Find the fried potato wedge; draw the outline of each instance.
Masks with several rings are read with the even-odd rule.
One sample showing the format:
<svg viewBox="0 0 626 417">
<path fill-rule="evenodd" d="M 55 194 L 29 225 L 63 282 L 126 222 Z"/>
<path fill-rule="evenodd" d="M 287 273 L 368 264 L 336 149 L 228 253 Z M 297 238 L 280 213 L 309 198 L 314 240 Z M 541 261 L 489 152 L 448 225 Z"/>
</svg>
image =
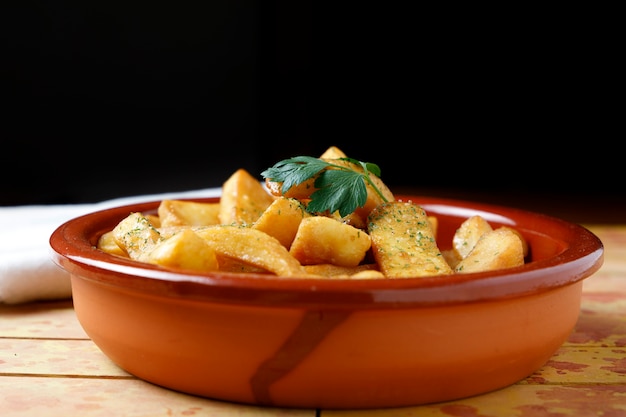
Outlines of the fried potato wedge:
<svg viewBox="0 0 626 417">
<path fill-rule="evenodd" d="M 434 276 L 453 273 L 452 269 L 445 260 L 437 244 L 432 226 L 426 213 L 422 207 L 412 202 L 396 201 L 382 204 L 373 209 L 369 217 L 368 231 L 372 241 L 372 251 L 375 259 L 385 277 L 393 278 Z"/>
<path fill-rule="evenodd" d="M 237 259 L 222 255 L 218 253 L 217 256 L 220 271 L 228 272 L 243 273 L 253 273 L 272 274 L 267 270 L 239 260 Z"/>
<path fill-rule="evenodd" d="M 366 219 L 364 219 L 359 215 L 354 212 L 349 214 L 345 216 L 340 215 L 339 210 L 327 216 L 338 221 L 352 226 L 359 229 L 364 230 L 367 228 Z"/>
<path fill-rule="evenodd" d="M 199 236 L 190 228 L 181 229 L 181 230 L 168 238 L 158 242 L 145 258 L 147 262 L 163 266 L 187 269 L 197 271 L 212 271 L 220 269 L 215 250 L 203 239 Z"/>
<path fill-rule="evenodd" d="M 330 159 L 334 159 L 347 158 L 347 155 L 339 148 L 338 147 L 333 145 L 326 149 L 320 156 L 320 158 L 326 160 Z"/>
<path fill-rule="evenodd" d="M 469 254 L 483 234 L 493 230 L 491 226 L 482 216 L 474 215 L 464 220 L 453 236 L 453 251 L 455 251 L 458 259 L 464 259 Z"/>
<path fill-rule="evenodd" d="M 177 200 L 162 200 L 159 206 L 157 213 L 162 227 L 183 226 L 204 226 L 220 224 L 219 215 L 221 207 L 221 203 L 206 203 Z"/>
<path fill-rule="evenodd" d="M 433 216 L 427 216 L 427 218 L 430 224 L 433 234 L 436 240 L 439 226 L 439 220 L 437 217 Z"/>
<path fill-rule="evenodd" d="M 288 250 L 275 238 L 261 231 L 248 227 L 229 225 L 221 225 L 219 226 L 210 226 L 196 229 L 195 232 L 213 248 L 218 256 L 233 258 L 241 262 L 273 273 L 282 276 L 304 275 L 306 272 L 298 260 L 290 254 Z"/>
<path fill-rule="evenodd" d="M 270 179 L 265 179 L 265 184 L 270 193 L 276 197 L 281 196 L 298 199 L 299 200 L 307 200 L 311 194 L 316 190 L 314 183 L 316 178 L 314 177 L 298 185 L 293 186 L 285 193 L 282 192 L 282 182 L 271 181 Z M 342 150 L 335 146 L 331 146 L 318 158 L 326 160 L 332 160 L 342 158 L 346 158 L 347 156 Z"/>
<path fill-rule="evenodd" d="M 149 221 L 154 228 L 160 229 L 161 227 L 161 220 L 158 214 L 153 214 L 147 213 L 149 214 L 144 214 L 145 218 Z"/>
<path fill-rule="evenodd" d="M 444 249 L 446 250 L 441 250 L 442 255 L 448 264 L 453 270 L 456 266 L 462 259 L 458 253 L 453 249 Z"/>
<path fill-rule="evenodd" d="M 125 250 L 122 249 L 117 243 L 114 236 L 113 231 L 109 231 L 100 236 L 97 242 L 96 247 L 101 250 L 108 253 L 113 254 L 118 256 L 129 257 Z"/>
<path fill-rule="evenodd" d="M 220 224 L 251 225 L 258 219 L 274 200 L 273 196 L 267 192 L 266 188 L 245 169 L 238 169 L 223 183 L 220 203 L 219 220 Z"/>
<path fill-rule="evenodd" d="M 118 223 L 112 231 L 114 239 L 118 246 L 131 258 L 136 260 L 145 261 L 147 255 L 161 239 L 160 233 L 148 219 L 141 213 L 137 212 L 133 212 Z"/>
<path fill-rule="evenodd" d="M 357 266 L 364 258 L 371 245 L 370 236 L 362 230 L 329 217 L 319 216 L 304 217 L 301 222 L 289 251 L 303 265 L 325 263 L 348 267 Z"/>
<path fill-rule="evenodd" d="M 513 232 L 518 235 L 522 242 L 523 251 L 524 259 L 529 253 L 529 248 L 527 240 L 524 238 L 520 231 L 514 228 L 507 226 L 502 226 L 499 228 L 503 228 L 511 230 Z"/>
<path fill-rule="evenodd" d="M 297 185 L 293 186 L 283 194 L 282 187 L 283 182 L 273 181 L 268 178 L 265 179 L 265 185 L 269 193 L 275 197 L 283 196 L 284 197 L 297 199 L 303 201 L 308 200 L 310 196 L 316 189 L 314 185 L 316 177 L 313 177 Z"/>
<path fill-rule="evenodd" d="M 477 272 L 508 268 L 523 265 L 524 263 L 524 252 L 522 240 L 518 234 L 508 228 L 501 227 L 486 233 L 482 235 L 470 253 L 456 265 L 455 272 L 460 273 L 464 273 Z"/>
<path fill-rule="evenodd" d="M 262 231 L 276 238 L 285 248 L 289 249 L 296 235 L 299 226 L 303 218 L 312 216 L 304 210 L 305 208 L 298 200 L 284 197 L 277 197 L 263 213 L 259 218 L 252 226 L 252 228 Z"/>
</svg>

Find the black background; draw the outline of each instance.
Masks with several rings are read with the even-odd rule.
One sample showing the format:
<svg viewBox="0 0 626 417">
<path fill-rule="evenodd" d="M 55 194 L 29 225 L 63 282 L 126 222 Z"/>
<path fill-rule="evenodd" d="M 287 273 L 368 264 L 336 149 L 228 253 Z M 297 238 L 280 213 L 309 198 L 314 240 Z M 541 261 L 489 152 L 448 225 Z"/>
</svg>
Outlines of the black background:
<svg viewBox="0 0 626 417">
<path fill-rule="evenodd" d="M 82 203 L 129 195 L 219 187 L 236 168 L 247 168 L 254 176 L 281 159 L 297 155 L 319 155 L 330 145 L 338 146 L 351 157 L 379 164 L 383 180 L 392 188 L 494 196 L 522 193 L 556 198 L 560 195 L 610 195 L 621 199 L 625 193 L 615 179 L 623 176 L 614 143 L 623 133 L 608 128 L 619 112 L 604 100 L 613 57 L 597 46 L 597 28 L 563 16 L 562 11 L 502 10 L 415 10 L 392 5 L 324 6 L 308 1 L 221 1 L 184 4 L 44 1 L 1 4 L 0 8 L 2 185 L 0 205 Z"/>
</svg>

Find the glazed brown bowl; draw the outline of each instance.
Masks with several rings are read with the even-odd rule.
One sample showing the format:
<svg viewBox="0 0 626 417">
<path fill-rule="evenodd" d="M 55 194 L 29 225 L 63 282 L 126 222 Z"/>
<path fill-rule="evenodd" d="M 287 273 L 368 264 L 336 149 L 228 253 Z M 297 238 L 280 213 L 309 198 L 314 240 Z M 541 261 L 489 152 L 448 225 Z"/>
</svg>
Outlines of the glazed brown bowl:
<svg viewBox="0 0 626 417">
<path fill-rule="evenodd" d="M 190 394 L 241 403 L 282 407 L 352 409 L 408 406 L 451 400 L 487 392 L 518 382 L 543 366 L 569 336 L 578 318 L 583 280 L 601 268 L 604 247 L 598 238 L 582 226 L 537 213 L 511 208 L 470 202 L 417 196 L 396 196 L 400 200 L 412 200 L 439 219 L 438 240 L 443 250 L 463 220 L 478 213 L 494 226 L 509 225 L 520 231 L 530 245 L 527 262 L 522 266 L 504 270 L 424 278 L 390 279 L 331 279 L 285 278 L 265 274 L 217 273 L 194 274 L 178 272 L 105 253 L 95 248 L 98 238 L 131 212 L 156 212 L 159 201 L 107 209 L 79 217 L 62 224 L 50 237 L 53 261 L 70 273 L 75 311 L 86 333 L 111 360 L 128 372 L 151 383 Z M 218 202 L 218 197 L 193 201 Z"/>
</svg>

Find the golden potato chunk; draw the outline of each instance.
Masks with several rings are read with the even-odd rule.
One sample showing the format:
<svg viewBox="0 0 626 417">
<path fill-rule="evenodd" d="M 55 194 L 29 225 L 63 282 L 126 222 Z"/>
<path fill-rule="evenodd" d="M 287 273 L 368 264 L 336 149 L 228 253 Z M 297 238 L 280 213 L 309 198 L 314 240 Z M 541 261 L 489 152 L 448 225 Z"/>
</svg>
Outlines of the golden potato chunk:
<svg viewBox="0 0 626 417">
<path fill-rule="evenodd" d="M 325 160 L 332 159 L 346 158 L 347 156 L 341 149 L 336 146 L 331 146 L 325 150 L 320 157 L 320 158 Z"/>
<path fill-rule="evenodd" d="M 442 255 L 448 264 L 453 270 L 455 267 L 462 259 L 458 253 L 453 249 L 448 249 L 444 250 L 441 250 Z"/>
<path fill-rule="evenodd" d="M 198 271 L 207 271 L 218 270 L 219 266 L 215 252 L 211 246 L 206 243 L 206 241 L 196 234 L 191 228 L 186 229 L 182 229 L 177 233 L 168 238 L 157 243 L 153 249 L 147 254 L 146 261 L 157 265 L 187 269 Z"/>
<path fill-rule="evenodd" d="M 429 222 L 435 239 L 437 238 L 438 229 L 439 225 L 439 220 L 437 217 L 433 216 L 427 216 Z"/>
<path fill-rule="evenodd" d="M 160 233 L 146 217 L 142 213 L 134 212 L 118 223 L 112 231 L 114 239 L 118 246 L 133 259 L 143 261 L 147 255 L 161 239 Z"/>
<path fill-rule="evenodd" d="M 276 238 L 285 248 L 289 249 L 294 239 L 300 224 L 303 218 L 311 216 L 298 200 L 284 197 L 278 197 L 263 213 L 259 218 L 252 226 L 252 228 L 262 231 Z"/>
<path fill-rule="evenodd" d="M 259 180 L 256 179 L 244 169 L 239 169 L 223 183 L 220 204 L 219 218 L 220 224 L 252 225 L 261 215 L 274 200 L 274 197 L 268 193 Z"/>
<path fill-rule="evenodd" d="M 370 237 L 362 230 L 328 217 L 320 216 L 312 216 L 302 219 L 289 252 L 304 265 L 326 263 L 348 267 L 353 267 L 359 264 L 364 258 L 371 245 Z"/>
<path fill-rule="evenodd" d="M 480 238 L 470 253 L 464 259 L 459 262 L 455 268 L 455 272 L 460 273 L 464 273 L 477 272 L 508 268 L 523 265 L 524 263 L 524 251 L 522 241 L 518 234 L 508 228 L 501 227 L 486 233 Z"/>
<path fill-rule="evenodd" d="M 217 256 L 220 271 L 228 272 L 245 273 L 261 273 L 267 274 L 271 273 L 267 270 L 236 259 L 218 253 Z"/>
<path fill-rule="evenodd" d="M 482 235 L 493 230 L 490 224 L 482 217 L 478 215 L 474 215 L 464 220 L 453 236 L 453 249 L 456 253 L 458 259 L 463 259 L 469 254 Z"/>
<path fill-rule="evenodd" d="M 267 188 L 271 194 L 277 197 L 282 196 L 290 198 L 294 198 L 300 200 L 307 200 L 312 192 L 316 190 L 314 184 L 316 177 L 314 177 L 298 185 L 294 185 L 285 193 L 282 192 L 282 182 L 276 182 L 266 178 L 265 183 Z M 329 160 L 343 158 L 348 156 L 336 146 L 330 146 L 320 157 L 320 159 Z"/>
<path fill-rule="evenodd" d="M 345 216 L 340 215 L 339 211 L 337 211 L 327 216 L 334 219 L 338 221 L 352 226 L 359 229 L 364 230 L 367 228 L 366 219 L 364 219 L 359 215 L 354 212 L 349 214 Z"/>
<path fill-rule="evenodd" d="M 196 229 L 196 233 L 202 238 L 216 251 L 218 258 L 222 256 L 232 258 L 249 265 L 266 270 L 280 276 L 306 275 L 306 272 L 302 266 L 277 239 L 259 230 L 247 227 L 224 225 L 220 226 L 210 226 Z"/>
<path fill-rule="evenodd" d="M 505 228 L 510 230 L 516 234 L 518 235 L 522 242 L 523 252 L 524 257 L 526 257 L 527 256 L 529 252 L 529 248 L 528 243 L 519 230 L 516 229 L 508 226 L 502 226 L 499 228 Z"/>
<path fill-rule="evenodd" d="M 454 272 L 444 258 L 437 244 L 431 224 L 427 215 L 422 207 L 412 202 L 396 201 L 382 204 L 375 208 L 369 216 L 368 229 L 372 242 L 373 255 L 384 276 L 391 278 L 416 277 L 450 274 Z"/>
<path fill-rule="evenodd" d="M 161 220 L 158 214 L 144 214 L 145 218 L 149 221 L 154 228 L 160 229 L 161 225 Z"/>
<path fill-rule="evenodd" d="M 204 226 L 220 224 L 219 216 L 221 205 L 220 203 L 205 203 L 189 201 L 175 200 L 163 200 L 158 207 L 158 216 L 160 219 L 161 227 L 186 226 Z"/>
<path fill-rule="evenodd" d="M 316 177 L 313 177 L 297 185 L 292 186 L 287 192 L 283 193 L 282 188 L 282 182 L 272 181 L 269 179 L 265 179 L 265 185 L 270 194 L 276 197 L 282 196 L 284 197 L 297 199 L 303 201 L 308 200 L 310 196 L 316 189 L 314 186 L 314 184 Z"/>
<path fill-rule="evenodd" d="M 101 250 L 108 253 L 120 256 L 128 257 L 128 255 L 117 243 L 114 236 L 113 231 L 109 231 L 100 236 L 97 243 L 96 247 Z"/>
</svg>

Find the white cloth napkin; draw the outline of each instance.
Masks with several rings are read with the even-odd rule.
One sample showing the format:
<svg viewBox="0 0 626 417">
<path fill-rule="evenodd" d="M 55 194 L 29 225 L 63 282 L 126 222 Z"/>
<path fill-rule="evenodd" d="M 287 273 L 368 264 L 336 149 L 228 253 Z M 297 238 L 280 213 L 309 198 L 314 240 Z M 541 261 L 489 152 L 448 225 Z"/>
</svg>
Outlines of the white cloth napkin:
<svg viewBox="0 0 626 417">
<path fill-rule="evenodd" d="M 64 222 L 78 216 L 106 208 L 147 201 L 157 201 L 165 199 L 213 197 L 221 195 L 221 188 L 208 188 L 199 190 L 172 193 L 145 195 L 114 199 L 92 204 L 60 205 L 35 205 L 0 207 L 0 303 L 16 304 L 39 300 L 63 299 L 72 297 L 69 275 L 52 261 L 49 239 L 54 230 Z"/>
</svg>

